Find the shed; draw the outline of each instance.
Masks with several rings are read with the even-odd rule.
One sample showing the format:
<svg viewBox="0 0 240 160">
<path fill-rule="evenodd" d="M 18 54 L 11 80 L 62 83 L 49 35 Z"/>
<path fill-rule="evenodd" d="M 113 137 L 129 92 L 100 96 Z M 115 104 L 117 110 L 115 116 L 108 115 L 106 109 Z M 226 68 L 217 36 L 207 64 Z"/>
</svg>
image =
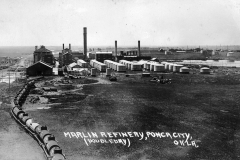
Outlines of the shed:
<svg viewBox="0 0 240 160">
<path fill-rule="evenodd" d="M 51 76 L 53 71 L 53 67 L 41 61 L 39 61 L 35 63 L 27 68 L 27 75 L 30 76 Z"/>
</svg>

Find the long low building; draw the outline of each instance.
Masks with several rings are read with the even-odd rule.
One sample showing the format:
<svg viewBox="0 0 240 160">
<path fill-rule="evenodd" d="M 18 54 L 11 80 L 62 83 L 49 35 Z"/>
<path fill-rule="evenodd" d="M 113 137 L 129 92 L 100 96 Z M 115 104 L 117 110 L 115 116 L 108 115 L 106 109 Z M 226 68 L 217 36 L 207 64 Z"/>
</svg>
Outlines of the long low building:
<svg viewBox="0 0 240 160">
<path fill-rule="evenodd" d="M 106 71 L 106 64 L 100 62 L 96 60 L 91 60 L 90 63 L 90 65 L 94 68 L 98 69 L 99 71 L 104 72 Z"/>
<path fill-rule="evenodd" d="M 119 72 L 125 72 L 126 70 L 126 69 L 125 65 L 124 65 L 120 63 L 115 62 L 110 60 L 104 60 L 104 65 L 105 63 L 107 67 Z"/>
<path fill-rule="evenodd" d="M 51 76 L 53 73 L 53 67 L 50 65 L 46 63 L 41 61 L 37 61 L 37 62 L 28 67 L 26 70 L 28 76 Z"/>
</svg>

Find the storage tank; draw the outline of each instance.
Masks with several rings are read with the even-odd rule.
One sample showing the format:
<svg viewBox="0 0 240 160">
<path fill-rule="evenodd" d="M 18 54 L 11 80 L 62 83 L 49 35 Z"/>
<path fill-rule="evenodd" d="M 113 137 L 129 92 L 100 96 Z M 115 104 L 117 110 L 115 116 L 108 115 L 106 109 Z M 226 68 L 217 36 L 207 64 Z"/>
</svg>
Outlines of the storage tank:
<svg viewBox="0 0 240 160">
<path fill-rule="evenodd" d="M 144 63 L 144 67 L 142 68 L 147 69 L 147 63 Z"/>
<path fill-rule="evenodd" d="M 154 71 L 154 65 L 156 64 L 151 63 L 150 66 L 150 71 Z"/>
<path fill-rule="evenodd" d="M 180 68 L 184 66 L 182 65 L 175 64 L 173 67 L 173 72 L 180 72 Z"/>
<path fill-rule="evenodd" d="M 111 70 L 112 69 L 108 68 L 106 70 L 106 76 L 110 76 L 111 74 Z"/>
<path fill-rule="evenodd" d="M 122 64 L 118 64 L 117 67 L 117 71 L 120 72 L 125 72 L 126 71 L 126 67 Z"/>
<path fill-rule="evenodd" d="M 154 72 L 159 72 L 164 71 L 164 65 L 162 64 L 155 64 L 154 67 Z"/>
<path fill-rule="evenodd" d="M 203 74 L 210 74 L 210 69 L 208 67 L 204 67 L 200 69 L 200 73 Z"/>
<path fill-rule="evenodd" d="M 96 68 L 91 68 L 91 76 L 96 76 L 97 70 Z"/>
<path fill-rule="evenodd" d="M 127 67 L 130 71 L 131 67 L 131 63 L 128 63 L 127 66 L 129 67 Z"/>
<path fill-rule="evenodd" d="M 189 73 L 189 68 L 185 67 L 181 67 L 180 69 L 180 73 L 187 74 Z"/>
<path fill-rule="evenodd" d="M 131 70 L 134 71 L 138 71 L 142 70 L 142 65 L 137 63 L 132 63 L 131 66 Z"/>
<path fill-rule="evenodd" d="M 164 67 L 166 63 L 167 63 L 169 62 L 161 62 L 162 65 L 163 63 Z"/>
<path fill-rule="evenodd" d="M 147 63 L 146 65 L 146 69 L 149 70 L 150 70 L 150 67 L 151 63 Z"/>
<path fill-rule="evenodd" d="M 169 71 L 173 71 L 173 66 L 176 64 L 169 64 Z"/>
<path fill-rule="evenodd" d="M 170 63 L 165 63 L 165 70 L 168 70 L 169 68 Z"/>
<path fill-rule="evenodd" d="M 227 55 L 227 57 L 234 57 L 235 56 L 234 52 L 228 52 Z"/>
</svg>

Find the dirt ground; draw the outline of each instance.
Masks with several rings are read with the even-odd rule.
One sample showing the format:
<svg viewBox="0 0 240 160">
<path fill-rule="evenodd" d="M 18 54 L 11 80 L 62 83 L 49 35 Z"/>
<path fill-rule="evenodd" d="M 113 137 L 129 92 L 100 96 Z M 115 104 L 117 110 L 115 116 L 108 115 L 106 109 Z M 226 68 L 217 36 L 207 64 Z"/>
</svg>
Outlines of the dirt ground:
<svg viewBox="0 0 240 160">
<path fill-rule="evenodd" d="M 90 160 L 94 159 L 99 160 L 103 159 L 112 160 L 122 160 L 126 159 L 131 160 L 146 159 L 157 160 L 162 159 L 171 160 L 214 159 L 231 160 L 240 159 L 240 147 L 239 102 L 240 76 L 234 73 L 239 72 L 239 69 L 228 70 L 226 74 L 224 69 L 209 75 L 203 75 L 199 74 L 193 70 L 187 75 L 160 73 L 152 76 L 158 76 L 162 75 L 166 78 L 172 79 L 172 84 L 161 84 L 148 82 L 151 78 L 143 78 L 139 75 L 131 75 L 127 77 L 123 74 L 118 74 L 118 81 L 109 83 L 108 79 L 103 77 L 99 78 L 92 78 L 100 81 L 97 83 L 83 84 L 81 80 L 77 80 L 72 88 L 58 86 L 58 93 L 65 93 L 61 96 L 51 95 L 46 98 L 50 100 L 45 103 L 35 103 L 27 102 L 24 108 L 35 120 L 41 124 L 48 126 L 51 133 L 55 135 L 68 160 L 80 160 L 78 159 Z M 100 136 L 100 132 L 143 132 L 145 140 L 139 140 L 137 136 L 129 138 L 131 144 L 129 148 L 123 144 L 91 143 L 87 145 L 83 138 L 65 136 L 63 132 L 84 132 L 85 134 L 95 132 Z M 175 133 L 190 133 L 191 139 L 197 145 L 182 145 L 173 143 L 178 139 L 163 138 L 147 136 L 149 132 L 156 133 L 163 132 L 172 134 Z M 48 106 L 48 109 L 37 108 L 36 105 Z M 49 86 L 49 84 L 41 83 L 40 87 Z M 82 85 L 82 89 L 76 89 L 78 84 Z M 109 137 L 104 139 L 109 140 Z"/>
</svg>

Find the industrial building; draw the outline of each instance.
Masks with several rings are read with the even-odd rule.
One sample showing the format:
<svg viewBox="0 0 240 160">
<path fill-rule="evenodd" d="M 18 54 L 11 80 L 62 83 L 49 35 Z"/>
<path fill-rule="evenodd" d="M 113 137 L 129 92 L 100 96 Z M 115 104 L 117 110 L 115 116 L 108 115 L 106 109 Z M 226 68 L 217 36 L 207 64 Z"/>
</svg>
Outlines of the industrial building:
<svg viewBox="0 0 240 160">
<path fill-rule="evenodd" d="M 34 55 L 33 58 L 34 56 L 33 60 L 34 59 L 33 63 L 35 63 L 39 61 L 41 61 L 50 65 L 54 65 L 54 59 L 52 51 L 49 50 L 45 48 L 46 47 L 42 45 L 39 49 L 37 48 L 39 47 L 35 46 L 35 50 L 33 54 Z"/>
<path fill-rule="evenodd" d="M 77 51 L 72 51 L 72 55 L 73 59 L 84 59 L 84 55 L 83 52 Z"/>
<path fill-rule="evenodd" d="M 63 66 L 68 65 L 72 63 L 73 63 L 73 57 L 71 48 L 71 44 L 69 44 L 69 48 L 64 48 L 64 44 L 63 43 L 63 48 L 62 52 L 59 53 L 59 62 L 60 66 Z"/>
<path fill-rule="evenodd" d="M 113 52 L 104 51 L 100 52 L 96 52 L 92 51 L 94 52 L 88 52 L 87 54 L 87 58 L 91 60 L 94 59 L 98 61 L 103 63 L 105 59 L 106 60 L 113 60 Z"/>
<path fill-rule="evenodd" d="M 29 76 L 51 76 L 53 71 L 53 67 L 50 65 L 42 61 L 37 61 L 37 62 L 27 68 L 26 72 L 28 73 L 25 73 Z"/>
</svg>

